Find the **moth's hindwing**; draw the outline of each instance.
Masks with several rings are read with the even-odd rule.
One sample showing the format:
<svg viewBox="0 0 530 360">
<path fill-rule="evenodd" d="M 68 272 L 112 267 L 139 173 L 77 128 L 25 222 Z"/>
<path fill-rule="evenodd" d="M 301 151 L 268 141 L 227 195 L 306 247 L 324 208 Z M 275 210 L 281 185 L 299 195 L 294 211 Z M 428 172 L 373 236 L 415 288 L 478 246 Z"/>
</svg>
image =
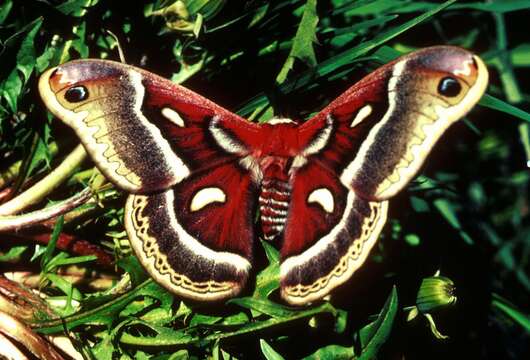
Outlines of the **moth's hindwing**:
<svg viewBox="0 0 530 360">
<path fill-rule="evenodd" d="M 387 202 L 369 201 L 362 198 L 342 184 L 337 176 L 329 173 L 326 169 L 317 164 L 310 164 L 294 173 L 292 200 L 284 237 L 284 244 L 282 248 L 281 279 L 281 296 L 290 303 L 299 305 L 320 299 L 332 289 L 348 280 L 351 276 L 364 262 L 375 243 L 386 220 Z"/>
<path fill-rule="evenodd" d="M 205 301 L 222 299 L 233 296 L 240 292 L 246 282 L 251 265 L 252 247 L 254 240 L 253 215 L 256 210 L 256 202 L 251 195 L 255 186 L 248 175 L 243 174 L 230 163 L 213 170 L 211 174 L 201 174 L 190 178 L 162 193 L 150 195 L 131 195 L 128 199 L 125 211 L 125 223 L 132 247 L 141 262 L 155 280 L 171 291 L 182 296 Z M 223 184 L 216 181 L 220 178 L 224 178 Z"/>
</svg>

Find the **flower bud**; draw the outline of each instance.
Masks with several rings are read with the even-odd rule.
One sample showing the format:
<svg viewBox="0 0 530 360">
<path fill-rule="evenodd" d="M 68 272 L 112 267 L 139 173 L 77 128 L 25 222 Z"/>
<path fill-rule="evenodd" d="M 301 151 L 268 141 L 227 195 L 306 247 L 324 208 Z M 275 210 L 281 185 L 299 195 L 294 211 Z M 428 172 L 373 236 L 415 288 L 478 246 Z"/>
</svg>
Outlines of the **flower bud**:
<svg viewBox="0 0 530 360">
<path fill-rule="evenodd" d="M 424 278 L 417 295 L 416 304 L 419 311 L 424 314 L 435 312 L 441 308 L 452 305 L 456 302 L 457 298 L 454 294 L 455 288 L 453 281 L 447 277 L 434 275 L 436 276 Z"/>
</svg>

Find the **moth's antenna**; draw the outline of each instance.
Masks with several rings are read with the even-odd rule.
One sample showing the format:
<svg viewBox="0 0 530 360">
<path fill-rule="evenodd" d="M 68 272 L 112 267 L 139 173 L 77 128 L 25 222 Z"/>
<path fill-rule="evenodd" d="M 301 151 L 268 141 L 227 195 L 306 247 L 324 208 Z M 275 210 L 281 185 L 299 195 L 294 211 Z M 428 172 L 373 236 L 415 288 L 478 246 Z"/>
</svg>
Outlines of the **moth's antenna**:
<svg viewBox="0 0 530 360">
<path fill-rule="evenodd" d="M 118 52 L 120 60 L 120 62 L 125 64 L 127 63 L 125 59 L 124 53 L 119 40 L 117 36 L 111 31 L 107 29 L 106 32 L 112 37 L 113 37 L 116 42 L 118 48 Z"/>
</svg>

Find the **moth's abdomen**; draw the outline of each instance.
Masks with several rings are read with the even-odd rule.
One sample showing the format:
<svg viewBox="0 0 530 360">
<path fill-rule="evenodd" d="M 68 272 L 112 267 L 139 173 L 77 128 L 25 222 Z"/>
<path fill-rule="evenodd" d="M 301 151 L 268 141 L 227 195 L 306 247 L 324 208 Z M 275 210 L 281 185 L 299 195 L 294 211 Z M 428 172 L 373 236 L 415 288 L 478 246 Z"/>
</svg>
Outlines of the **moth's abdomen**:
<svg viewBox="0 0 530 360">
<path fill-rule="evenodd" d="M 274 178 L 262 180 L 261 191 L 259 197 L 260 213 L 260 217 L 264 238 L 267 240 L 272 240 L 283 232 L 288 212 L 291 190 L 290 184 L 286 181 Z"/>
</svg>

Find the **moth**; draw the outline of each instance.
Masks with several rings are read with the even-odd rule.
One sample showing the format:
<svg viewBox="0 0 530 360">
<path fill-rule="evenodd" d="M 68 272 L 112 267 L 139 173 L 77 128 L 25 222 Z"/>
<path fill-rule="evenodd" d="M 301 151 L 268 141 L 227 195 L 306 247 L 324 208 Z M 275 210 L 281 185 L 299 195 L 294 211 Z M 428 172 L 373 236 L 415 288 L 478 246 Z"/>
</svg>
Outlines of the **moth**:
<svg viewBox="0 0 530 360">
<path fill-rule="evenodd" d="M 125 205 L 125 226 L 132 248 L 144 267 L 156 281 L 177 295 L 202 301 L 215 301 L 235 296 L 243 289 L 251 271 L 254 244 L 259 236 L 281 245 L 281 295 L 288 303 L 299 305 L 318 300 L 349 279 L 365 261 L 385 224 L 389 199 L 405 187 L 418 171 L 435 143 L 449 126 L 467 113 L 485 92 L 489 73 L 480 58 L 459 47 L 439 46 L 413 52 L 379 68 L 355 84 L 312 118 L 302 123 L 284 118 L 274 118 L 262 125 L 248 121 L 196 93 L 140 68 L 105 60 L 76 60 L 48 70 L 40 77 L 39 90 L 43 101 L 53 114 L 73 128 L 97 166 L 112 183 L 130 194 Z M 254 223 L 259 210 L 259 225 Z"/>
</svg>

